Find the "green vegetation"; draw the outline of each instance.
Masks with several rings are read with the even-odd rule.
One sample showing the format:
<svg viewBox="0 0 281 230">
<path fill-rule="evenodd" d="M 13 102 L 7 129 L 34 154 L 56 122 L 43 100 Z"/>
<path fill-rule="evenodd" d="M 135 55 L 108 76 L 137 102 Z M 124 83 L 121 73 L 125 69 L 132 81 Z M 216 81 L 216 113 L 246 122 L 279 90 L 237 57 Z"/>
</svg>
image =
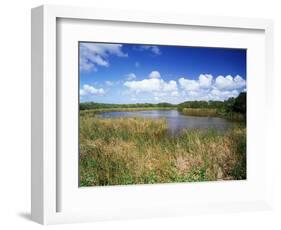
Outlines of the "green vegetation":
<svg viewBox="0 0 281 230">
<path fill-rule="evenodd" d="M 178 105 L 178 109 L 183 112 L 183 114 L 187 115 L 200 116 L 214 116 L 221 117 L 232 120 L 242 121 L 246 122 L 246 92 L 241 92 L 237 98 L 229 98 L 228 100 L 224 101 L 189 101 L 182 103 Z"/>
<path fill-rule="evenodd" d="M 218 115 L 217 110 L 218 109 L 204 108 L 184 108 L 183 107 L 182 112 L 184 115 L 197 116 L 216 116 Z"/>
<path fill-rule="evenodd" d="M 88 115 L 93 116 L 98 113 L 103 112 L 107 112 L 122 111 L 126 111 L 130 112 L 137 111 L 154 110 L 168 110 L 175 109 L 175 107 L 139 107 L 137 108 L 101 108 L 85 110 L 81 110 L 80 112 L 80 116 Z"/>
<path fill-rule="evenodd" d="M 167 103 L 151 104 L 102 104 L 93 102 L 80 104 L 80 156 L 79 160 L 80 180 L 80 186 L 141 184 L 179 182 L 246 179 L 246 132 L 245 121 L 222 133 L 213 130 L 186 130 L 177 136 L 168 135 L 166 119 L 159 119 L 155 120 L 144 118 L 101 118 L 95 115 L 100 112 L 113 111 L 131 111 L 165 109 L 177 109 L 186 115 L 199 116 L 218 116 L 233 120 L 246 121 L 246 93 L 242 93 L 236 98 L 231 98 L 225 101 L 190 101 L 175 105 Z"/>
<path fill-rule="evenodd" d="M 199 116 L 212 116 L 221 117 L 232 120 L 242 121 L 246 122 L 246 93 L 242 91 L 237 98 L 230 98 L 225 101 L 188 101 L 175 105 L 168 103 L 162 103 L 154 104 L 148 103 L 126 104 L 109 104 L 90 102 L 80 103 L 80 110 L 82 115 L 88 113 L 94 114 L 100 112 L 123 111 L 131 111 L 150 110 L 154 110 L 177 109 L 186 115 Z"/>
<path fill-rule="evenodd" d="M 167 124 L 164 119 L 154 120 L 142 118 L 117 118 L 109 119 L 95 117 L 85 113 L 80 119 L 80 186 L 107 185 L 117 185 L 180 182 L 242 179 L 246 179 L 246 128 L 242 126 L 238 126 L 222 134 L 212 130 L 205 131 L 195 130 L 184 131 L 180 136 L 175 137 L 167 135 Z"/>
<path fill-rule="evenodd" d="M 107 104 L 103 103 L 87 102 L 83 102 L 85 103 L 80 103 L 80 111 L 83 110 L 90 110 L 107 109 L 122 109 L 143 108 L 148 108 L 148 110 L 160 108 L 177 108 L 177 106 L 169 103 L 159 103 L 155 104 L 149 103 L 145 103 L 127 104 Z M 121 110 L 117 110 L 119 111 Z"/>
</svg>

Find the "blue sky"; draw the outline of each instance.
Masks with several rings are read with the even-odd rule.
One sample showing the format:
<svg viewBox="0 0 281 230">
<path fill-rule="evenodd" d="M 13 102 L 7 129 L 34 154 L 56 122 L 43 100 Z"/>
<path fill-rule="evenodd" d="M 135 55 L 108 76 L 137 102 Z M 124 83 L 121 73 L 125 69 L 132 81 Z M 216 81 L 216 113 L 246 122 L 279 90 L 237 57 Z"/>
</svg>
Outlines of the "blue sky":
<svg viewBox="0 0 281 230">
<path fill-rule="evenodd" d="M 80 75 L 80 102 L 91 101 L 105 103 L 157 103 L 161 102 L 178 103 L 185 101 L 196 100 L 225 100 L 229 98 L 238 96 L 241 91 L 246 91 L 246 50 L 242 49 L 211 48 L 195 47 L 171 46 L 142 45 L 129 44 L 112 44 L 79 42 L 80 55 L 79 67 Z"/>
</svg>

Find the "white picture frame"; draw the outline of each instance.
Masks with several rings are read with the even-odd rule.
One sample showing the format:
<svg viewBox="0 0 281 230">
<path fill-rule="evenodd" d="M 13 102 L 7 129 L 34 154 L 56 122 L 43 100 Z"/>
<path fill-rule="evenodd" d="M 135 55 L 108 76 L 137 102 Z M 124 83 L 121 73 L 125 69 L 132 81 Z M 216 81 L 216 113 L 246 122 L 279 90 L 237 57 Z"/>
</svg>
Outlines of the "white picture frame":
<svg viewBox="0 0 281 230">
<path fill-rule="evenodd" d="M 270 147 L 269 133 L 272 127 L 270 123 L 274 104 L 272 87 L 274 83 L 273 68 L 273 24 L 272 20 L 206 16 L 199 16 L 164 14 L 148 12 L 133 12 L 73 7 L 45 5 L 32 9 L 32 166 L 31 211 L 33 220 L 42 224 L 50 224 L 117 219 L 180 215 L 211 212 L 217 212 L 270 209 L 272 205 L 272 174 L 271 164 L 272 154 Z M 67 180 L 68 187 L 64 184 L 66 171 L 61 169 L 62 163 L 58 155 L 59 147 L 59 114 L 61 110 L 58 101 L 61 89 L 58 83 L 57 75 L 59 75 L 58 41 L 62 20 L 67 20 L 71 23 L 75 21 L 102 22 L 114 26 L 116 22 L 133 25 L 134 23 L 157 27 L 181 28 L 190 27 L 208 31 L 210 29 L 224 31 L 239 30 L 242 34 L 253 30 L 262 35 L 256 44 L 249 36 L 247 44 L 253 43 L 252 51 L 259 50 L 260 57 L 248 65 L 259 64 L 260 71 L 258 79 L 249 79 L 249 86 L 252 90 L 247 102 L 253 105 L 249 115 L 250 119 L 257 107 L 253 104 L 255 97 L 261 100 L 264 111 L 254 119 L 247 121 L 250 134 L 247 142 L 252 143 L 247 151 L 260 151 L 258 159 L 250 162 L 250 179 L 246 181 L 232 182 L 220 182 L 179 184 L 172 185 L 132 186 L 120 186 L 104 188 L 90 188 L 79 190 L 80 195 L 76 196 L 76 190 L 71 192 L 64 188 L 72 188 L 77 185 L 71 179 Z M 227 44 L 236 44 L 235 47 L 239 47 L 241 42 L 236 36 L 229 36 Z M 156 198 L 160 197 L 158 201 L 149 200 L 150 206 L 143 201 L 142 194 Z M 168 194 L 175 195 L 176 199 L 168 200 L 165 204 L 159 205 Z M 101 199 L 108 200 L 108 202 L 101 202 L 91 199 L 93 191 Z M 75 170 L 74 159 L 70 158 L 66 167 Z M 264 124 L 258 134 L 254 129 L 257 122 Z M 251 174 L 261 169 L 261 180 Z M 180 203 L 180 199 L 187 195 L 191 196 Z M 114 202 L 113 198 L 122 199 L 122 203 Z M 202 197 L 205 191 L 214 195 Z M 89 200 L 82 201 L 81 194 Z M 230 198 L 227 196 L 236 194 L 236 198 Z M 261 90 L 260 96 L 256 93 L 257 89 Z M 218 190 L 225 193 L 216 195 Z M 213 40 L 213 45 L 221 45 Z M 256 191 L 251 200 L 251 192 Z M 136 201 L 135 197 L 140 197 L 140 202 Z M 75 42 L 80 38 L 76 38 L 71 41 Z M 168 41 L 162 40 L 163 45 Z M 71 58 L 64 60 L 71 62 Z M 128 37 L 126 42 L 133 38 Z M 80 27 L 79 22 L 75 27 Z M 65 204 L 61 207 L 62 200 Z M 74 90 L 70 87 L 68 91 Z M 87 206 L 87 202 L 92 205 Z M 173 38 L 176 42 L 177 38 Z M 261 48 L 259 44 L 263 44 Z"/>
</svg>

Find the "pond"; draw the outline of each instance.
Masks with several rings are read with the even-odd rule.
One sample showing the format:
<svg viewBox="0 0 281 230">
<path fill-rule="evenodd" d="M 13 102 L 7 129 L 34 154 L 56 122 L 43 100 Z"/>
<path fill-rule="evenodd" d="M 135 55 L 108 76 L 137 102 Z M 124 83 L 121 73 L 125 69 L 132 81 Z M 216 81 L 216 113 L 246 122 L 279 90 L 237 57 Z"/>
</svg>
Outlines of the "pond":
<svg viewBox="0 0 281 230">
<path fill-rule="evenodd" d="M 222 118 L 214 117 L 207 117 L 189 116 L 181 114 L 178 110 L 149 110 L 145 111 L 132 111 L 128 112 L 124 111 L 116 112 L 118 111 L 112 112 L 103 112 L 98 115 L 104 118 L 132 117 L 141 117 L 153 119 L 166 118 L 168 125 L 168 130 L 170 134 L 178 134 L 184 129 L 205 129 L 210 128 L 215 129 L 222 132 L 233 126 L 234 123 L 228 120 Z"/>
</svg>

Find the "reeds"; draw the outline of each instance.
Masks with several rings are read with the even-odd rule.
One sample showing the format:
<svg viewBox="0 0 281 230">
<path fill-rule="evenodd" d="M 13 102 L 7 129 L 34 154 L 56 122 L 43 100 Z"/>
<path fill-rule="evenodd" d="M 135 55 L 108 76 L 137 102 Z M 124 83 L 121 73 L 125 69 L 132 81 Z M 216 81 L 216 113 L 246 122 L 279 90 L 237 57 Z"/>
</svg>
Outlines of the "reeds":
<svg viewBox="0 0 281 230">
<path fill-rule="evenodd" d="M 174 137 L 167 134 L 167 122 L 163 119 L 155 120 L 143 118 L 100 118 L 84 114 L 80 119 L 80 186 L 107 185 L 115 185 L 138 184 L 203 181 L 242 179 L 246 178 L 246 127 L 236 127 L 223 134 L 219 133 L 214 130 L 201 131 L 199 130 L 187 130 L 179 136 Z"/>
<path fill-rule="evenodd" d="M 217 110 L 216 109 L 204 108 L 184 108 L 183 107 L 182 112 L 184 115 L 197 116 L 218 116 Z"/>
<path fill-rule="evenodd" d="M 176 109 L 176 107 L 158 107 L 154 106 L 156 107 L 146 107 L 126 108 L 98 108 L 94 109 L 82 110 L 80 111 L 80 115 L 85 115 L 92 114 L 92 115 L 97 113 L 106 112 L 113 112 L 118 111 L 118 112 L 122 111 L 127 112 L 139 111 L 156 110 L 169 110 Z"/>
</svg>

